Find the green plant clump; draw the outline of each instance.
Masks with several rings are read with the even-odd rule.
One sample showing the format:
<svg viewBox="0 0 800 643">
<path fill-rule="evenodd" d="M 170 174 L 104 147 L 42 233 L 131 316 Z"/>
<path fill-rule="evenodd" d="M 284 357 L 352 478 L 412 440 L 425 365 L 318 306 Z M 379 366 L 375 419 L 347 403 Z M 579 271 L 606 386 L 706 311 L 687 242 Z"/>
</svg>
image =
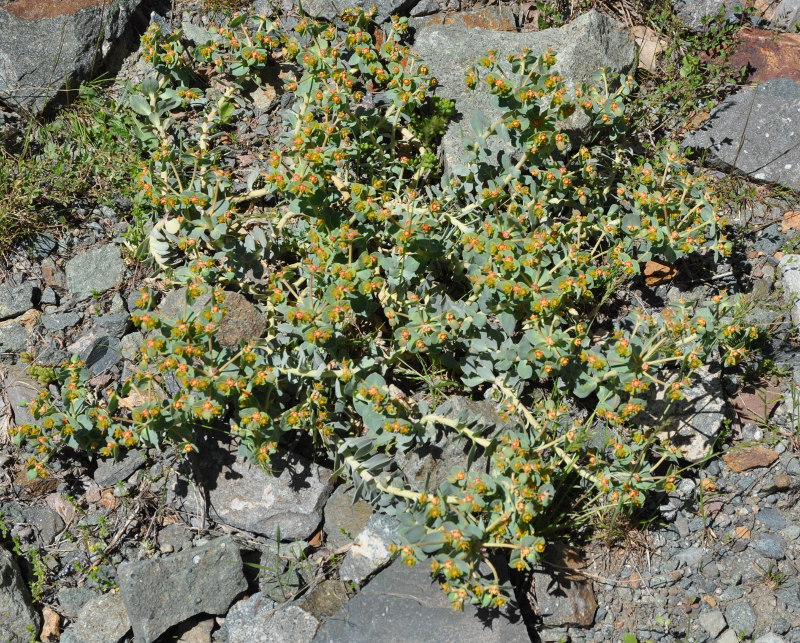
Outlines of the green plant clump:
<svg viewBox="0 0 800 643">
<path fill-rule="evenodd" d="M 171 281 L 186 284 L 186 307 L 175 319 L 156 309 L 155 292 L 143 291 L 133 318 L 145 334 L 137 372 L 118 390 L 98 390 L 77 359 L 62 368 L 60 399 L 44 394 L 31 405 L 39 424 L 18 426 L 15 438 L 36 448 L 29 464 L 33 474 L 46 475 L 46 462 L 65 446 L 115 457 L 127 448 L 173 442 L 187 452 L 198 449 L 198 431 L 224 429 L 239 442 L 242 454 L 267 465 L 287 437 L 304 431 L 358 490 L 405 525 L 398 552 L 409 565 L 426 559 L 456 608 L 467 602 L 497 607 L 507 599 L 498 573 L 479 571 L 499 553 L 518 571 L 531 568 L 555 536 L 602 513 L 634 511 L 650 492 L 673 489 L 679 450 L 636 419 L 654 391 L 679 400 L 695 372 L 712 359 L 737 364 L 755 330 L 735 322 L 732 302 L 722 293 L 693 310 L 681 303 L 652 314 L 634 309 L 615 322 L 603 310 L 609 297 L 638 275 L 643 262 L 655 257 L 672 262 L 693 252 L 730 252 L 706 178 L 689 174 L 677 149 L 666 148 L 648 163 L 634 157 L 624 145 L 629 124 L 625 102 L 634 82 L 599 73 L 596 86 L 569 91 L 553 69 L 555 57 L 524 52 L 501 62 L 491 51 L 465 76 L 468 85 L 488 88 L 504 115 L 496 122 L 475 118 L 465 164 L 446 175 L 425 160 L 431 152 L 413 129 L 437 82 L 402 42 L 407 25 L 399 18 L 377 43 L 366 13 L 344 12 L 345 29 L 305 19 L 290 31 L 264 17 L 236 17 L 204 44 L 187 48 L 179 31 L 168 35 L 153 25 L 143 40 L 155 72 L 130 98 L 150 160 L 142 168 L 139 186 L 162 216 L 150 235 L 150 253 Z M 228 141 L 231 128 L 268 66 L 279 63 L 297 70 L 285 83 L 295 100 L 285 113 L 286 133 L 245 174 L 239 174 Z M 471 457 L 438 488 L 414 487 L 396 466 L 398 455 L 426 445 L 443 433 L 467 446 Z M 438 414 L 408 372 L 438 373 L 477 396 L 492 399 L 507 422 L 502 426 Z M 261 307 L 267 323 L 263 336 L 231 348 L 219 335 L 226 313 L 226 289 L 246 293 Z M 580 146 L 559 130 L 559 124 L 580 113 L 590 122 Z M 180 390 L 167 396 L 166 376 L 175 376 Z"/>
</svg>

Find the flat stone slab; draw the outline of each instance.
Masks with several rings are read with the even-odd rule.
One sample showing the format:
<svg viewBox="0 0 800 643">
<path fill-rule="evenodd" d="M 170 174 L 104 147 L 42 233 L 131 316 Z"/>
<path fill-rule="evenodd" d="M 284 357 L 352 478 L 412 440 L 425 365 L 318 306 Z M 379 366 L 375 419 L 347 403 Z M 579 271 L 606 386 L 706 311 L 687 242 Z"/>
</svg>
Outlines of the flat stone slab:
<svg viewBox="0 0 800 643">
<path fill-rule="evenodd" d="M 121 563 L 118 569 L 120 593 L 129 617 L 137 643 L 151 643 L 171 627 L 201 613 L 221 615 L 225 614 L 235 598 L 247 589 L 247 582 L 243 573 L 243 563 L 239 548 L 233 539 L 229 536 L 213 540 L 206 545 L 159 559 Z"/>
<path fill-rule="evenodd" d="M 711 168 L 745 174 L 755 180 L 786 185 L 795 191 L 800 190 L 800 83 L 787 79 L 773 79 L 753 89 L 747 89 L 729 97 L 717 107 L 699 129 L 687 135 L 683 145 L 705 153 L 704 160 Z"/>
<path fill-rule="evenodd" d="M 521 616 L 504 612 L 495 615 L 478 613 L 474 606 L 466 605 L 463 612 L 454 612 L 446 595 L 431 579 L 428 566 L 420 564 L 410 568 L 398 561 L 380 573 L 357 595 L 321 626 L 313 640 L 314 643 L 418 643 L 423 640 L 427 643 L 461 643 L 474 641 L 484 643 L 527 643 L 531 640 Z"/>
<path fill-rule="evenodd" d="M 120 285 L 124 274 L 125 267 L 118 248 L 114 245 L 105 245 L 92 248 L 73 257 L 66 265 L 66 286 L 76 300 L 84 300 L 96 293 L 102 293 Z"/>
<path fill-rule="evenodd" d="M 324 505 L 332 490 L 331 471 L 296 455 L 287 455 L 273 463 L 274 476 L 239 456 L 234 447 L 219 444 L 215 445 L 207 444 L 202 447 L 197 463 L 200 474 L 208 493 L 208 516 L 218 522 L 274 539 L 289 540 L 305 539 L 312 535 L 322 521 Z M 201 512 L 196 492 L 183 477 L 177 476 L 170 481 L 168 503 L 191 514 L 197 515 Z"/>
</svg>

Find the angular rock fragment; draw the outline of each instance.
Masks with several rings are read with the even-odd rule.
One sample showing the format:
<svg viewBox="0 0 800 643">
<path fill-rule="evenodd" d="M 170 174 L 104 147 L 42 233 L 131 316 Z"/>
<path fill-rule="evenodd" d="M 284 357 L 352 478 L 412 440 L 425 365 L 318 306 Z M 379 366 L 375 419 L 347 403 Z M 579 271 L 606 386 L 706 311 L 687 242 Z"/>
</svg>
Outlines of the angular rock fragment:
<svg viewBox="0 0 800 643">
<path fill-rule="evenodd" d="M 129 631 L 131 626 L 123 601 L 119 594 L 112 594 L 108 593 L 90 599 L 81 609 L 74 624 L 69 627 L 61 634 L 60 643 L 117 643 Z"/>
<path fill-rule="evenodd" d="M 4 549 L 0 548 L 0 631 L 3 637 L 3 643 L 28 643 L 31 639 L 31 628 L 37 634 L 41 625 L 41 618 L 31 605 L 30 597 L 19 569 L 11 554 Z"/>
<path fill-rule="evenodd" d="M 783 184 L 795 190 L 800 190 L 800 122 L 797 117 L 800 110 L 800 83 L 787 79 L 773 79 L 754 88 L 743 90 L 725 99 L 711 114 L 698 130 L 690 133 L 684 139 L 683 145 L 705 151 L 704 161 L 713 168 L 745 174 L 758 181 Z"/>
<path fill-rule="evenodd" d="M 120 593 L 129 617 L 137 643 L 151 643 L 172 626 L 200 613 L 215 614 L 224 614 L 236 597 L 247 588 L 240 551 L 232 537 L 221 537 L 203 546 L 159 559 L 121 563 L 118 569 Z"/>
<path fill-rule="evenodd" d="M 104 245 L 92 248 L 73 257 L 66 265 L 66 286 L 76 300 L 83 300 L 116 287 L 121 284 L 125 268 L 119 249 L 114 245 Z"/>
<path fill-rule="evenodd" d="M 527 643 L 531 640 L 526 627 L 519 614 L 506 610 L 488 617 L 479 617 L 473 605 L 465 605 L 464 612 L 454 612 L 446 596 L 436 584 L 432 583 L 427 566 L 417 565 L 411 568 L 397 561 L 372 579 L 361 592 L 343 606 L 339 612 L 323 623 L 313 640 L 317 643 L 418 643 L 423 639 L 427 643 L 452 643 L 456 641 L 479 641 L 483 643 Z"/>
<path fill-rule="evenodd" d="M 331 471 L 299 456 L 285 455 L 273 464 L 274 476 L 253 464 L 242 459 L 230 444 L 203 445 L 197 464 L 199 473 L 208 494 L 208 516 L 218 522 L 246 531 L 284 540 L 297 540 L 309 537 L 321 523 L 324 504 L 331 492 Z M 178 476 L 171 480 L 168 502 L 177 508 L 195 515 L 201 514 L 196 492 L 185 478 Z"/>
</svg>

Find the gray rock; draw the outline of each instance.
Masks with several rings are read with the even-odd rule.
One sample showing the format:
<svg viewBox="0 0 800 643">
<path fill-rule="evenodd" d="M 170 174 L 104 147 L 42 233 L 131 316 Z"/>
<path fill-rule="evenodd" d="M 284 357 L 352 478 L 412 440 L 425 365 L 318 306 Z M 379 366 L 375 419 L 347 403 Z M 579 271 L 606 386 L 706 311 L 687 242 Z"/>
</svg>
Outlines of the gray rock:
<svg viewBox="0 0 800 643">
<path fill-rule="evenodd" d="M 798 25 L 800 22 L 800 0 L 780 0 L 774 8 L 771 7 L 771 14 L 769 17 L 771 23 L 774 28 L 794 33 L 798 31 Z"/>
<path fill-rule="evenodd" d="M 688 134 L 683 145 L 705 151 L 705 162 L 715 168 L 725 171 L 734 170 L 761 181 L 784 184 L 796 190 L 800 189 L 800 130 L 797 125 L 800 108 L 800 83 L 787 79 L 774 79 L 759 85 L 753 89 L 747 89 L 730 96 L 717 107 L 699 129 Z"/>
<path fill-rule="evenodd" d="M 683 457 L 692 462 L 698 462 L 708 455 L 723 425 L 725 418 L 726 403 L 718 373 L 713 374 L 702 368 L 698 373 L 699 379 L 684 391 L 684 400 L 668 406 L 663 399 L 655 399 L 649 403 L 645 412 L 648 422 L 661 427 L 659 438 L 668 438 L 673 445 L 679 448 Z"/>
<path fill-rule="evenodd" d="M 752 547 L 761 554 L 769 558 L 776 560 L 782 560 L 785 556 L 786 542 L 782 537 L 776 534 L 769 533 L 765 533 L 759 535 L 752 543 Z"/>
<path fill-rule="evenodd" d="M 55 100 L 65 87 L 76 88 L 82 81 L 93 77 L 134 47 L 135 41 L 131 20 L 145 3 L 144 0 L 118 0 L 114 2 L 89 1 L 64 3 L 42 2 L 16 2 L 0 7 L 0 99 L 12 106 L 21 106 L 39 112 Z"/>
<path fill-rule="evenodd" d="M 530 637 L 520 616 L 504 610 L 487 621 L 479 617 L 473 605 L 466 605 L 463 613 L 454 612 L 446 596 L 436 584 L 432 583 L 427 566 L 417 565 L 412 568 L 397 562 L 381 572 L 335 615 L 323 623 L 313 640 L 316 643 L 416 643 L 423 639 L 428 643 L 460 643 L 466 641 L 479 641 L 483 643 L 529 643 Z"/>
<path fill-rule="evenodd" d="M 767 633 L 757 638 L 754 643 L 785 643 L 785 639 L 781 636 L 775 633 Z"/>
<path fill-rule="evenodd" d="M 373 512 L 370 504 L 360 499 L 353 503 L 353 489 L 344 484 L 336 488 L 326 503 L 324 510 L 324 525 L 327 546 L 334 550 L 351 543 L 366 525 Z"/>
<path fill-rule="evenodd" d="M 122 358 L 120 350 L 120 340 L 115 337 L 106 336 L 97 337 L 90 345 L 89 348 L 81 352 L 81 357 L 86 363 L 86 367 L 94 374 L 99 374 L 107 371 L 118 363 Z"/>
<path fill-rule="evenodd" d="M 423 59 L 439 82 L 438 95 L 455 100 L 457 112 L 463 117 L 450 125 L 442 141 L 446 165 L 451 168 L 462 165 L 465 160 L 462 137 L 471 135 L 470 118 L 473 111 L 483 112 L 490 121 L 500 117 L 500 111 L 493 106 L 491 95 L 482 89 L 469 90 L 464 83 L 465 71 L 490 49 L 497 50 L 497 60 L 504 60 L 509 53 L 521 53 L 526 47 L 538 56 L 553 48 L 557 61 L 555 70 L 563 76 L 568 86 L 590 81 L 600 67 L 605 66 L 614 74 L 626 73 L 633 67 L 636 51 L 635 41 L 623 25 L 595 11 L 590 11 L 563 27 L 534 32 L 520 33 L 467 28 L 459 25 L 429 25 L 418 30 L 413 48 Z M 577 114 L 564 124 L 567 128 L 581 129 L 589 123 L 588 117 L 581 113 Z"/>
<path fill-rule="evenodd" d="M 75 325 L 80 322 L 81 316 L 74 312 L 68 312 L 64 313 L 42 314 L 41 321 L 46 330 L 53 332 L 60 331 Z"/>
<path fill-rule="evenodd" d="M 28 342 L 32 335 L 31 330 L 13 320 L 11 321 L 0 322 L 0 360 L 11 363 L 16 361 L 16 356 L 27 348 Z"/>
<path fill-rule="evenodd" d="M 331 471 L 299 456 L 288 454 L 273 463 L 274 476 L 259 467 L 238 457 L 235 448 L 218 443 L 203 445 L 197 464 L 199 473 L 208 491 L 208 515 L 217 522 L 275 539 L 279 532 L 281 540 L 297 540 L 309 537 L 320 524 L 324 505 L 331 492 Z M 167 501 L 175 507 L 194 515 L 201 513 L 195 494 L 184 477 L 176 476 L 171 481 Z"/>
<path fill-rule="evenodd" d="M 773 531 L 781 531 L 787 524 L 786 519 L 778 510 L 773 507 L 762 507 L 760 511 L 755 516 L 757 520 Z"/>
<path fill-rule="evenodd" d="M 126 480 L 145 464 L 146 460 L 145 454 L 138 450 L 130 450 L 125 453 L 121 460 L 117 461 L 110 458 L 98 459 L 96 470 L 93 477 L 96 483 L 102 488 L 112 487 L 118 483 Z"/>
<path fill-rule="evenodd" d="M 429 15 L 438 12 L 440 9 L 439 5 L 436 0 L 420 0 L 412 10 L 411 9 L 410 15 L 416 17 Z"/>
<path fill-rule="evenodd" d="M 339 576 L 342 580 L 355 582 L 361 585 L 376 572 L 390 562 L 392 555 L 389 550 L 389 546 L 397 539 L 399 524 L 395 517 L 379 514 L 373 514 L 370 518 L 366 526 L 356 537 L 351 548 L 347 553 L 339 569 Z"/>
<path fill-rule="evenodd" d="M 31 309 L 34 305 L 34 286 L 33 282 L 24 282 L 20 284 L 13 283 L 10 279 L 0 284 L 0 320 L 8 319 L 19 316 Z"/>
<path fill-rule="evenodd" d="M 800 323 L 800 255 L 796 254 L 786 254 L 781 259 L 779 265 L 779 272 L 788 303 L 792 306 L 791 313 L 792 319 L 796 326 Z M 793 404 L 792 399 L 787 402 Z"/>
<path fill-rule="evenodd" d="M 143 643 L 151 643 L 172 626 L 200 613 L 213 614 L 224 614 L 235 598 L 247 588 L 240 551 L 232 537 L 223 537 L 214 540 L 204 546 L 159 559 L 121 563 L 118 570 L 120 592 L 133 628 L 135 641 Z"/>
<path fill-rule="evenodd" d="M 102 293 L 120 285 L 124 274 L 125 267 L 118 248 L 114 245 L 105 245 L 92 248 L 73 257 L 66 265 L 66 286 L 76 300 L 80 301 L 90 297 L 95 293 Z"/>
<path fill-rule="evenodd" d="M 427 480 L 429 490 L 434 490 L 452 474 L 455 469 L 466 468 L 469 447 L 463 440 L 453 439 L 452 433 L 443 430 L 432 445 L 397 454 L 396 462 L 410 484 L 421 491 Z M 462 396 L 454 396 L 449 398 L 435 409 L 436 414 L 468 423 L 477 422 L 492 427 L 491 431 L 497 431 L 514 426 L 513 422 L 506 421 L 501 418 L 494 403 L 487 401 L 474 401 Z M 481 455 L 471 465 L 471 470 L 486 470 L 487 459 Z"/>
<path fill-rule="evenodd" d="M 705 551 L 702 547 L 691 547 L 674 555 L 675 559 L 685 563 L 687 566 L 692 567 L 696 566 L 704 555 Z"/>
<path fill-rule="evenodd" d="M 276 610 L 276 603 L 261 593 L 257 593 L 249 598 L 241 600 L 232 605 L 226 616 L 222 631 L 215 636 L 215 641 L 224 641 L 228 643 L 266 643 L 268 639 L 264 635 Z"/>
<path fill-rule="evenodd" d="M 773 629 L 779 634 L 786 634 L 790 630 L 792 626 L 788 619 L 782 616 L 776 619 L 775 619 L 772 625 Z"/>
<path fill-rule="evenodd" d="M 40 393 L 41 388 L 37 381 L 28 374 L 26 369 L 16 366 L 9 367 L 2 382 L 2 388 L 12 409 L 15 423 L 33 423 L 34 419 L 26 407 L 27 403 Z"/>
<path fill-rule="evenodd" d="M 214 35 L 206 29 L 187 21 L 181 22 L 181 29 L 186 37 L 194 43 L 199 45 L 211 41 L 215 40 Z"/>
<path fill-rule="evenodd" d="M 700 624 L 707 633 L 713 638 L 717 637 L 727 626 L 727 623 L 723 614 L 720 609 L 714 609 L 707 612 L 701 613 L 699 617 Z"/>
<path fill-rule="evenodd" d="M 735 8 L 743 6 L 740 0 L 672 0 L 672 6 L 675 14 L 687 28 L 695 31 L 702 30 L 708 20 L 722 11 L 727 18 L 733 18 Z"/>
<path fill-rule="evenodd" d="M 64 522 L 60 516 L 48 506 L 44 505 L 37 506 L 29 506 L 23 509 L 23 514 L 25 522 L 31 525 L 35 530 L 41 543 L 45 546 L 52 544 L 55 540 L 57 536 L 65 527 Z"/>
<path fill-rule="evenodd" d="M 740 635 L 750 636 L 754 632 L 757 620 L 757 616 L 751 604 L 746 600 L 741 600 L 728 605 L 725 611 L 725 617 L 728 625 L 733 632 Z"/>
<path fill-rule="evenodd" d="M 30 627 L 38 634 L 41 624 L 41 617 L 32 607 L 30 603 L 30 597 L 19 569 L 11 554 L 4 549 L 0 548 L 0 632 L 3 636 L 3 643 L 28 643 L 31 639 Z"/>
<path fill-rule="evenodd" d="M 308 643 L 313 639 L 320 622 L 311 614 L 296 604 L 292 603 L 282 607 L 267 598 L 263 594 L 259 593 L 248 599 L 240 601 L 232 606 L 226 617 L 221 635 L 215 640 L 222 640 L 228 643 Z"/>
<path fill-rule="evenodd" d="M 715 643 L 740 643 L 741 640 L 738 635 L 732 630 L 728 629 L 719 637 L 717 639 Z"/>
<path fill-rule="evenodd" d="M 53 253 L 58 246 L 58 242 L 52 235 L 45 233 L 36 233 L 30 241 L 30 250 L 34 257 L 39 261 L 46 259 L 49 255 Z"/>
<path fill-rule="evenodd" d="M 171 547 L 173 551 L 179 551 L 190 547 L 193 535 L 189 528 L 181 523 L 172 523 L 159 531 L 157 539 L 159 544 L 163 547 Z"/>
<path fill-rule="evenodd" d="M 136 331 L 122 337 L 120 345 L 120 351 L 123 358 L 129 361 L 135 361 L 137 356 L 138 351 L 144 339 L 144 335 L 140 332 Z"/>
<path fill-rule="evenodd" d="M 90 601 L 94 597 L 98 596 L 96 592 L 86 587 L 63 587 L 58 590 L 57 597 L 60 608 L 60 612 L 71 619 L 76 619 L 82 607 Z"/>
<path fill-rule="evenodd" d="M 116 338 L 122 338 L 131 324 L 128 313 L 124 310 L 116 312 L 112 312 L 101 316 L 96 319 L 97 325 L 110 335 Z"/>
<path fill-rule="evenodd" d="M 260 338 L 265 328 L 265 320 L 257 308 L 242 295 L 232 291 L 225 291 L 225 300 L 223 306 L 227 311 L 221 323 L 216 336 L 223 345 L 233 347 L 238 347 L 240 342 Z M 186 301 L 186 288 L 182 288 L 169 292 L 159 305 L 157 310 L 163 318 L 173 320 L 178 319 L 189 313 L 198 314 L 210 300 L 210 294 L 205 294 L 196 298 L 190 306 Z"/>
<path fill-rule="evenodd" d="M 305 11 L 310 16 L 323 18 L 330 20 L 337 16 L 342 10 L 354 8 L 368 9 L 373 5 L 377 7 L 376 21 L 380 23 L 388 20 L 392 15 L 404 13 L 411 9 L 419 0 L 308 0 L 302 4 Z"/>
<path fill-rule="evenodd" d="M 108 593 L 90 599 L 81 609 L 74 624 L 67 628 L 61 635 L 60 643 L 117 643 L 130 629 L 131 625 L 121 595 Z"/>
</svg>

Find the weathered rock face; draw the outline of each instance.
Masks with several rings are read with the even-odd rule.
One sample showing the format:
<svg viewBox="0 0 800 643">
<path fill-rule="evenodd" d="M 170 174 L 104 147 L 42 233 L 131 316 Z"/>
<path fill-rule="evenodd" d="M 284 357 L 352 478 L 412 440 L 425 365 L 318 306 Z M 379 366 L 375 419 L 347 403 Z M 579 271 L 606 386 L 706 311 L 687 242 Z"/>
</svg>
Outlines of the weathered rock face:
<svg viewBox="0 0 800 643">
<path fill-rule="evenodd" d="M 214 540 L 203 546 L 160 559 L 126 563 L 121 564 L 118 569 L 120 592 L 137 642 L 151 643 L 171 627 L 197 614 L 224 614 L 236 597 L 247 588 L 240 551 L 234 540 L 228 536 Z"/>
<path fill-rule="evenodd" d="M 15 0 L 0 7 L 0 99 L 13 107 L 26 107 L 38 113 L 54 100 L 63 89 L 77 87 L 81 82 L 98 74 L 115 57 L 123 53 L 123 40 L 129 35 L 130 25 L 139 12 L 144 12 L 145 5 L 152 4 L 149 0 Z"/>
<path fill-rule="evenodd" d="M 684 140 L 684 145 L 699 150 L 705 150 L 705 162 L 711 166 L 722 170 L 743 173 L 756 180 L 783 184 L 800 191 L 800 130 L 798 116 L 800 112 L 800 83 L 786 79 L 774 79 L 752 89 L 747 89 L 729 97 L 718 106 L 698 130 L 689 134 Z"/>
<path fill-rule="evenodd" d="M 265 328 L 265 320 L 257 308 L 242 295 L 233 291 L 225 291 L 224 307 L 227 311 L 221 322 L 217 337 L 222 344 L 229 347 L 238 347 L 240 343 L 261 337 Z M 189 312 L 197 314 L 210 302 L 210 294 L 205 294 L 195 299 L 190 306 L 186 301 L 186 287 L 168 293 L 157 309 L 164 318 L 174 320 Z"/>
<path fill-rule="evenodd" d="M 707 25 L 703 22 L 717 15 L 722 11 L 726 19 L 734 19 L 740 16 L 741 7 L 751 7 L 755 10 L 751 17 L 752 22 L 766 25 L 774 29 L 789 31 L 794 31 L 796 25 L 800 19 L 800 0 L 672 0 L 672 6 L 676 15 L 687 28 L 697 31 L 702 29 Z"/>
<path fill-rule="evenodd" d="M 576 571 L 583 565 L 579 555 L 569 547 L 557 544 L 548 552 L 547 559 L 551 566 L 548 572 L 537 572 L 532 575 L 529 597 L 542 621 L 543 625 L 550 627 L 572 626 L 588 627 L 593 624 L 597 606 L 597 602 L 590 583 Z"/>
<path fill-rule="evenodd" d="M 313 641 L 320 643 L 417 643 L 422 640 L 432 643 L 454 643 L 458 641 L 480 641 L 484 643 L 527 643 L 531 640 L 521 617 L 503 612 L 488 620 L 479 618 L 473 605 L 465 606 L 464 612 L 454 612 L 446 596 L 436 584 L 432 583 L 427 565 L 420 565 L 410 568 L 397 562 L 380 573 L 355 597 L 320 627 Z"/>
<path fill-rule="evenodd" d="M 636 47 L 634 39 L 623 25 L 595 11 L 590 11 L 563 27 L 534 32 L 519 33 L 468 28 L 458 24 L 446 25 L 435 24 L 420 28 L 417 32 L 413 48 L 423 59 L 440 83 L 438 94 L 456 101 L 456 111 L 462 116 L 450 125 L 443 139 L 445 163 L 449 168 L 463 163 L 462 137 L 469 134 L 470 114 L 474 111 L 481 111 L 491 120 L 498 118 L 501 113 L 492 104 L 492 96 L 481 88 L 471 91 L 464 83 L 465 71 L 490 49 L 497 50 L 497 60 L 504 60 L 508 54 L 522 52 L 526 47 L 538 57 L 552 47 L 557 61 L 555 68 L 565 79 L 567 85 L 590 81 L 600 67 L 607 67 L 612 75 L 629 72 L 635 61 Z M 566 125 L 570 128 L 580 129 L 588 124 L 588 116 L 576 113 Z"/>
<path fill-rule="evenodd" d="M 331 471 L 297 456 L 287 456 L 273 464 L 274 476 L 241 458 L 232 447 L 220 444 L 204 446 L 198 463 L 199 473 L 208 494 L 208 515 L 216 521 L 247 531 L 284 540 L 295 540 L 309 537 L 321 522 L 324 504 L 331 492 Z M 171 483 L 168 498 L 170 504 L 196 516 L 202 509 L 197 503 L 197 491 L 184 478 L 176 477 Z"/>
<path fill-rule="evenodd" d="M 291 641 L 293 643 L 310 643 L 319 625 L 318 620 L 311 614 L 294 603 L 282 606 L 266 598 L 259 592 L 248 599 L 240 601 L 233 606 L 228 613 L 221 633 L 214 640 L 230 643 L 282 643 Z"/>
<path fill-rule="evenodd" d="M 94 293 L 101 293 L 120 285 L 124 274 L 125 267 L 118 247 L 114 245 L 104 245 L 95 247 L 72 258 L 66 265 L 66 283 L 67 287 L 75 299 L 79 301 L 89 298 Z"/>
<path fill-rule="evenodd" d="M 647 423 L 662 429 L 658 437 L 669 439 L 680 451 L 683 457 L 691 462 L 699 462 L 709 454 L 722 428 L 726 415 L 726 403 L 718 373 L 713 374 L 704 369 L 699 372 L 699 379 L 684 391 L 684 400 L 674 403 L 668 407 L 664 400 L 655 400 L 647 405 L 646 414 L 650 418 Z"/>
<path fill-rule="evenodd" d="M 33 609 L 23 580 L 18 567 L 10 553 L 0 548 L 0 631 L 4 643 L 27 643 L 31 638 L 30 627 L 38 634 L 41 624 L 41 617 Z"/>
<path fill-rule="evenodd" d="M 378 22 L 387 21 L 392 15 L 406 12 L 414 6 L 420 0 L 309 0 L 303 3 L 303 8 L 308 15 L 325 18 L 330 20 L 342 11 L 353 8 L 368 9 L 373 6 L 377 7 L 378 12 L 376 18 Z"/>
<path fill-rule="evenodd" d="M 60 643 L 100 643 L 117 642 L 130 630 L 130 624 L 124 604 L 119 594 L 105 594 L 91 599 L 81 608 L 75 623 L 65 630 L 60 639 Z"/>
<path fill-rule="evenodd" d="M 389 547 L 397 539 L 399 524 L 396 518 L 387 515 L 373 514 L 364 529 L 356 536 L 339 569 L 340 579 L 362 584 L 377 571 L 390 562 L 392 557 Z"/>
<path fill-rule="evenodd" d="M 737 34 L 738 41 L 734 51 L 727 63 L 732 70 L 746 67 L 750 73 L 747 78 L 749 83 L 761 83 L 777 78 L 788 78 L 795 81 L 800 81 L 800 33 L 786 33 L 776 34 L 773 30 L 750 28 L 746 28 Z"/>
</svg>

